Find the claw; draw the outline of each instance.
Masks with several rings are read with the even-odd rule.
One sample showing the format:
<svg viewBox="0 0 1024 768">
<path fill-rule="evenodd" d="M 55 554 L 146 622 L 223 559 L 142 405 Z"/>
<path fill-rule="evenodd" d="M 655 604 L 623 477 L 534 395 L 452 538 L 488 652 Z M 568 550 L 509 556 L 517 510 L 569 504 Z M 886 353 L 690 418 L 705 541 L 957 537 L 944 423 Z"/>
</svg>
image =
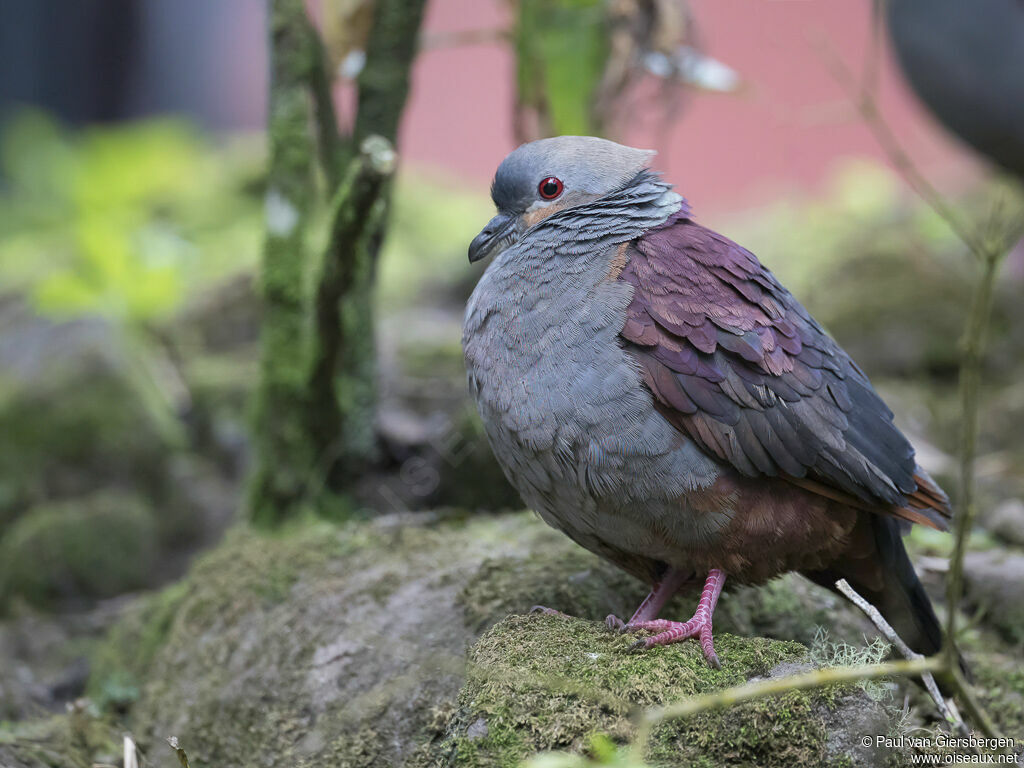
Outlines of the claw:
<svg viewBox="0 0 1024 768">
<path fill-rule="evenodd" d="M 605 623 L 608 628 L 612 630 L 617 630 L 621 632 L 626 625 L 623 621 L 613 614 L 609 614 L 605 619 Z"/>
</svg>

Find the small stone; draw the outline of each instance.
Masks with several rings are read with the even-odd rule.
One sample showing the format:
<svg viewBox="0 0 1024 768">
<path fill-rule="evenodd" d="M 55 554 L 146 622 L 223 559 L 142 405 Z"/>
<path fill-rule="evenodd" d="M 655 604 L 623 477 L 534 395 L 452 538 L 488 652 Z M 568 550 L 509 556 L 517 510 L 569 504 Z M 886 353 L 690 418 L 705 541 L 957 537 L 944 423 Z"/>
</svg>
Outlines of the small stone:
<svg viewBox="0 0 1024 768">
<path fill-rule="evenodd" d="M 966 585 L 966 594 L 970 603 L 984 610 L 982 621 L 996 628 L 1010 642 L 1024 642 L 1024 602 L 1019 598 L 1024 591 L 1024 554 L 998 549 L 967 553 L 964 563 L 964 573 Z"/>
<path fill-rule="evenodd" d="M 1014 498 L 1005 501 L 994 508 L 984 521 L 986 527 L 997 537 L 1009 543 L 1020 546 L 1024 546 L 1024 499 Z"/>
<path fill-rule="evenodd" d="M 466 738 L 471 741 L 476 741 L 487 737 L 489 733 L 489 729 L 485 718 L 481 717 L 473 722 L 468 728 L 466 734 Z"/>
</svg>

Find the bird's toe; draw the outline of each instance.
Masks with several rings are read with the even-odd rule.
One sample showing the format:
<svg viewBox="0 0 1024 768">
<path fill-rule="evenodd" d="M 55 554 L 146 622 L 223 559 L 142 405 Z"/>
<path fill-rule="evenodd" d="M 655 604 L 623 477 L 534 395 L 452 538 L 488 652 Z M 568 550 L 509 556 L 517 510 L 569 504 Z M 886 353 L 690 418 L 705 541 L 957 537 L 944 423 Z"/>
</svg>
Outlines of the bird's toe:
<svg viewBox="0 0 1024 768">
<path fill-rule="evenodd" d="M 605 624 L 609 629 L 614 630 L 623 631 L 626 626 L 626 623 L 613 614 L 609 614 L 605 620 Z"/>
</svg>

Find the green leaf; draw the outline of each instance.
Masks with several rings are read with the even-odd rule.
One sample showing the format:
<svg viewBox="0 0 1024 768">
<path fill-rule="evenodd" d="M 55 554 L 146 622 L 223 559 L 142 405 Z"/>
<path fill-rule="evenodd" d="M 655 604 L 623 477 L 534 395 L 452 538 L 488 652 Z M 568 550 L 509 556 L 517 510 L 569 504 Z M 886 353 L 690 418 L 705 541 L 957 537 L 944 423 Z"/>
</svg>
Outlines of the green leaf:
<svg viewBox="0 0 1024 768">
<path fill-rule="evenodd" d="M 517 77 L 520 102 L 548 118 L 551 123 L 548 127 L 553 134 L 583 134 L 600 133 L 602 127 L 596 124 L 592 109 L 593 100 L 604 73 L 609 53 L 607 22 L 603 0 L 523 0 L 520 4 L 516 41 L 518 68 Z"/>
</svg>

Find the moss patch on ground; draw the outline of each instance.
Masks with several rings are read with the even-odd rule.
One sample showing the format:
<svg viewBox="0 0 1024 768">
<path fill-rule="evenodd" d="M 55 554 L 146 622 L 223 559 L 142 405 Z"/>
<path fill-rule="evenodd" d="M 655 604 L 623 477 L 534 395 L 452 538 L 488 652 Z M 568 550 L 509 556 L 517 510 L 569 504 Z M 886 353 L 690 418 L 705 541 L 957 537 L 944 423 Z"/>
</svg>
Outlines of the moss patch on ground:
<svg viewBox="0 0 1024 768">
<path fill-rule="evenodd" d="M 438 764 L 471 768 L 510 766 L 539 751 L 555 749 L 583 750 L 595 734 L 605 734 L 618 742 L 628 741 L 635 734 L 635 710 L 742 683 L 781 666 L 807 662 L 807 648 L 797 643 L 719 634 L 715 644 L 724 668 L 709 669 L 696 643 L 686 642 L 638 654 L 628 651 L 634 638 L 609 631 L 600 624 L 567 617 L 536 615 L 508 617 L 485 634 L 471 652 L 467 680 L 459 699 L 460 711 L 439 754 Z M 826 718 L 844 696 L 860 694 L 845 692 L 794 693 L 663 725 L 654 732 L 648 757 L 654 765 L 672 766 L 758 765 L 763 767 L 849 765 L 850 755 L 829 754 Z"/>
<path fill-rule="evenodd" d="M 16 598 L 40 607 L 85 597 L 108 597 L 145 586 L 151 581 L 150 569 L 157 546 L 157 525 L 152 513 L 137 497 L 123 494 L 101 493 L 73 501 L 39 506 L 16 520 L 0 538 L 0 607 Z"/>
<path fill-rule="evenodd" d="M 68 714 L 39 719 L 23 723 L 0 723 L 0 764 L 5 768 L 92 768 L 97 765 L 120 765 L 121 733 L 108 721 L 83 708 L 73 707 Z"/>
</svg>

